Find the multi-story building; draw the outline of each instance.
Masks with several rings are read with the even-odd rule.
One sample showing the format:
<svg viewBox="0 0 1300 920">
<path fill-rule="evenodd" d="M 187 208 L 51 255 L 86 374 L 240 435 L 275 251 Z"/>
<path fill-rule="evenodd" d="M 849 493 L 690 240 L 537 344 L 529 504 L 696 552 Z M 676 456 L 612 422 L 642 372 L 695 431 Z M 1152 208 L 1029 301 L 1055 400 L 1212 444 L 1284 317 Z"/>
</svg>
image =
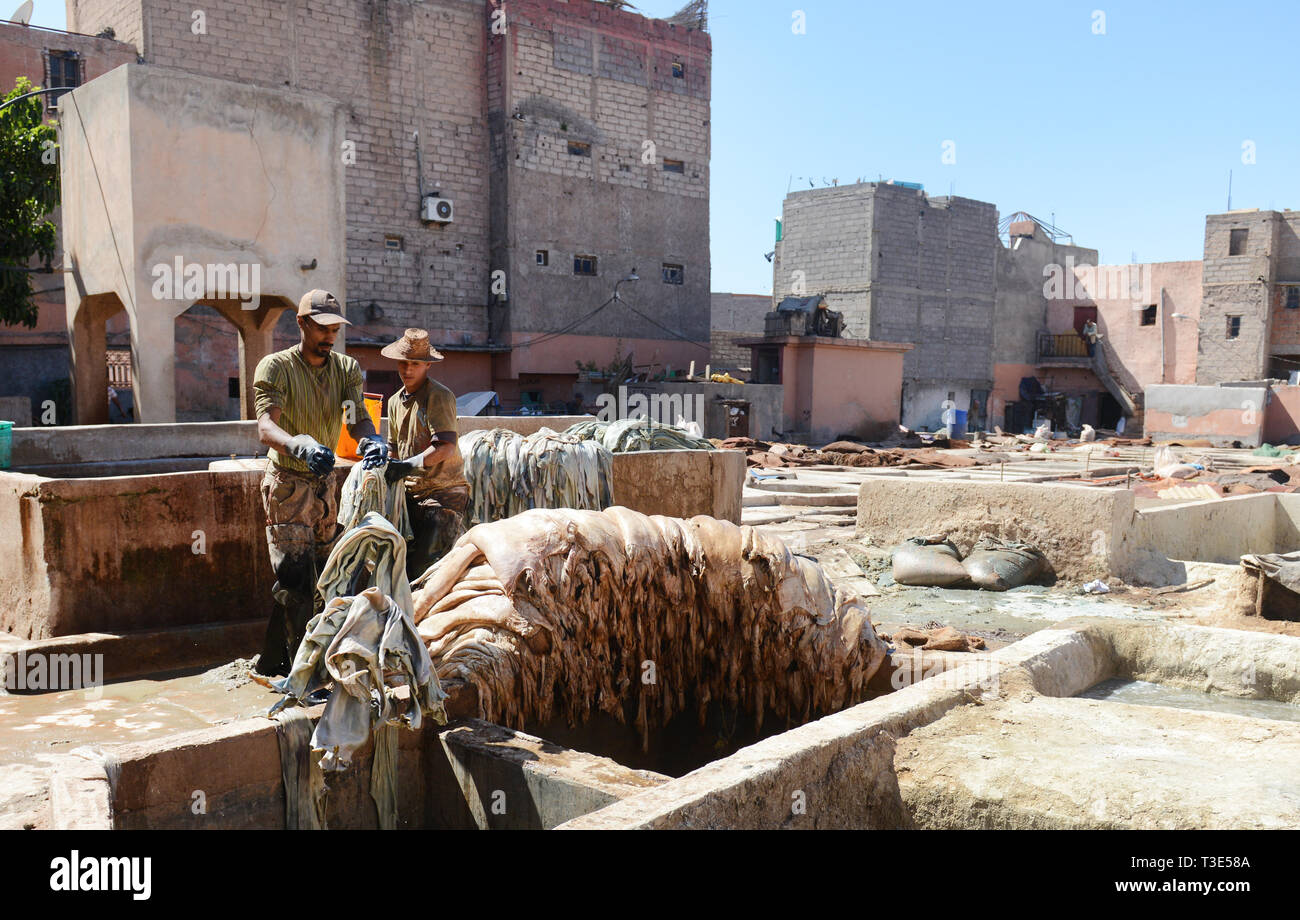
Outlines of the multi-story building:
<svg viewBox="0 0 1300 920">
<path fill-rule="evenodd" d="M 378 0 L 372 3 L 223 0 L 196 9 L 177 0 L 68 0 L 68 26 L 85 32 L 110 28 L 149 64 L 266 87 L 285 87 L 322 94 L 345 105 L 349 125 L 340 155 L 346 167 L 348 349 L 367 372 L 367 389 L 384 392 L 397 388 L 393 369 L 377 350 L 408 326 L 424 326 L 447 358 L 437 372 L 456 391 L 495 389 L 506 400 L 548 403 L 569 399 L 578 361 L 607 364 L 618 350 L 634 352 L 636 365 L 679 366 L 708 357 L 710 260 L 708 237 L 711 45 L 701 13 L 654 21 L 597 0 Z M 237 338 L 218 315 L 201 304 L 177 320 L 177 417 L 185 419 L 232 417 Z M 292 340 L 292 314 L 284 314 L 277 339 Z"/>
<path fill-rule="evenodd" d="M 54 417 L 72 418 L 67 406 L 69 369 L 62 272 L 33 274 L 33 287 L 38 314 L 36 327 L 0 325 L 0 344 L 5 372 L 0 375 L 0 397 L 25 397 L 36 410 L 36 419 L 39 424 L 42 404 L 61 406 L 65 410 Z M 26 77 L 34 86 L 74 88 L 120 65 L 137 60 L 134 46 L 115 39 L 109 29 L 96 36 L 0 21 L 0 95 L 12 91 L 19 77 Z M 57 117 L 60 93 L 49 93 L 40 97 L 51 121 Z M 125 325 L 119 322 L 109 331 L 111 344 L 120 345 L 125 339 Z M 55 268 L 63 264 L 60 244 L 50 265 Z"/>
<path fill-rule="evenodd" d="M 1206 222 L 1203 269 L 1203 297 L 1200 311 L 1196 382 L 1203 384 L 1264 378 L 1288 378 L 1291 372 L 1300 369 L 1300 212 L 1254 209 L 1209 215 Z"/>
<path fill-rule="evenodd" d="M 843 312 L 846 337 L 915 344 L 903 360 L 902 423 L 936 426 L 947 403 L 963 410 L 970 404 L 986 405 L 993 381 L 993 341 L 999 217 L 995 205 L 959 197 L 927 197 L 920 188 L 905 184 L 859 183 L 851 185 L 799 191 L 786 196 L 774 264 L 774 302 L 789 296 L 823 295 L 830 310 Z"/>
</svg>

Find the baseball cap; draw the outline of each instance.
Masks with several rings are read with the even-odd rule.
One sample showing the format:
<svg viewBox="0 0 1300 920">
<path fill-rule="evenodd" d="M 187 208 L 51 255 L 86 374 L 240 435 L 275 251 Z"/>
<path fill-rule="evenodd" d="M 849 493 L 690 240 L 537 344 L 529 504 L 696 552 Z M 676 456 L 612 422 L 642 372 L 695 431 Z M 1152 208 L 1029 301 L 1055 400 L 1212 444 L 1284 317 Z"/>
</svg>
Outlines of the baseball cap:
<svg viewBox="0 0 1300 920">
<path fill-rule="evenodd" d="M 320 288 L 304 294 L 300 301 L 297 316 L 302 317 L 309 317 L 314 321 L 323 325 L 352 324 L 342 316 L 342 306 L 333 294 Z"/>
</svg>

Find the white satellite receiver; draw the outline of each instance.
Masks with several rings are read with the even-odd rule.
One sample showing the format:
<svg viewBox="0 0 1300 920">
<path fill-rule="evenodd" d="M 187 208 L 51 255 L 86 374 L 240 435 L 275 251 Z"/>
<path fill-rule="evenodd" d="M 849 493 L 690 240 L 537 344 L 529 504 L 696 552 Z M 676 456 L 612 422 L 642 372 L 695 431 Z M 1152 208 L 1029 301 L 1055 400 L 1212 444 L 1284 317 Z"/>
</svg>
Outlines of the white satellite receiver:
<svg viewBox="0 0 1300 920">
<path fill-rule="evenodd" d="M 30 22 L 34 5 L 33 0 L 25 0 L 10 18 L 10 21 L 17 24 L 28 25 Z"/>
</svg>

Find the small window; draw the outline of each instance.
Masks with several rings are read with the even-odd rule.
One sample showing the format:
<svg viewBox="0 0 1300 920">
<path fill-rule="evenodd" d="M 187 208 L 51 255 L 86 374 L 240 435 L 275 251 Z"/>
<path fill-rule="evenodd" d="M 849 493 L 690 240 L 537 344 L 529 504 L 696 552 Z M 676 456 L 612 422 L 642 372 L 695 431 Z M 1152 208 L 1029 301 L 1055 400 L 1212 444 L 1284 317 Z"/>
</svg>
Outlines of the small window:
<svg viewBox="0 0 1300 920">
<path fill-rule="evenodd" d="M 1293 286 L 1286 289 L 1285 306 L 1288 309 L 1300 309 L 1300 286 Z"/>
<path fill-rule="evenodd" d="M 592 148 L 590 143 L 582 142 L 568 141 L 568 151 L 571 156 L 591 157 L 592 153 Z"/>
<path fill-rule="evenodd" d="M 1245 255 L 1248 237 L 1248 229 L 1232 229 L 1230 232 L 1229 256 Z"/>
<path fill-rule="evenodd" d="M 574 260 L 574 274 L 578 275 L 593 276 L 597 275 L 597 257 L 590 255 L 575 255 Z"/>
<path fill-rule="evenodd" d="M 240 385 L 238 377 L 228 377 L 228 397 L 232 399 L 238 399 L 240 395 Z"/>
<path fill-rule="evenodd" d="M 663 162 L 663 170 L 666 172 L 684 174 L 684 161 L 665 158 Z"/>
<path fill-rule="evenodd" d="M 47 62 L 48 74 L 46 87 L 51 89 L 58 88 L 72 89 L 81 84 L 80 56 L 76 51 L 48 51 Z M 57 105 L 57 101 L 64 93 L 60 92 L 47 94 L 47 105 L 52 108 Z"/>
<path fill-rule="evenodd" d="M 684 265 L 664 263 L 662 266 L 662 279 L 664 283 L 671 284 L 680 285 L 684 283 Z"/>
<path fill-rule="evenodd" d="M 1229 339 L 1238 339 L 1241 325 L 1241 315 L 1230 315 L 1226 317 L 1226 337 Z"/>
<path fill-rule="evenodd" d="M 384 241 L 385 249 L 395 251 L 403 251 L 403 237 L 394 235 L 386 235 Z"/>
<path fill-rule="evenodd" d="M 683 79 L 685 74 L 684 64 L 679 61 L 674 61 L 672 64 L 672 77 L 679 79 Z"/>
<path fill-rule="evenodd" d="M 1157 317 L 1157 305 L 1149 305 L 1142 310 L 1141 321 L 1141 326 L 1155 326 Z"/>
<path fill-rule="evenodd" d="M 535 254 L 535 261 L 538 266 L 547 266 L 549 263 L 549 254 L 548 250 L 537 250 Z"/>
</svg>

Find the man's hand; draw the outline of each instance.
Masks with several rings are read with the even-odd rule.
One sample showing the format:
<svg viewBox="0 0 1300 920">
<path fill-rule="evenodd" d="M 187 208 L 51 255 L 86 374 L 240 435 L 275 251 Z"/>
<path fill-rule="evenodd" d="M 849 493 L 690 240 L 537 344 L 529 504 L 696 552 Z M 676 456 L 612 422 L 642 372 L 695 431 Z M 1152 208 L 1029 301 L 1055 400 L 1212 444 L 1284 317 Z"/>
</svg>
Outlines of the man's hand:
<svg viewBox="0 0 1300 920">
<path fill-rule="evenodd" d="M 415 473 L 422 468 L 419 456 L 405 460 L 390 460 L 385 471 L 385 479 L 390 484 Z"/>
<path fill-rule="evenodd" d="M 362 468 L 368 470 L 383 465 L 388 459 L 388 449 L 386 443 L 376 436 L 366 436 L 359 441 L 358 451 L 362 459 Z"/>
<path fill-rule="evenodd" d="M 291 438 L 286 445 L 287 451 L 294 457 L 307 464 L 311 471 L 318 476 L 328 475 L 333 469 L 335 464 L 335 454 L 308 435 L 301 434 Z"/>
</svg>

